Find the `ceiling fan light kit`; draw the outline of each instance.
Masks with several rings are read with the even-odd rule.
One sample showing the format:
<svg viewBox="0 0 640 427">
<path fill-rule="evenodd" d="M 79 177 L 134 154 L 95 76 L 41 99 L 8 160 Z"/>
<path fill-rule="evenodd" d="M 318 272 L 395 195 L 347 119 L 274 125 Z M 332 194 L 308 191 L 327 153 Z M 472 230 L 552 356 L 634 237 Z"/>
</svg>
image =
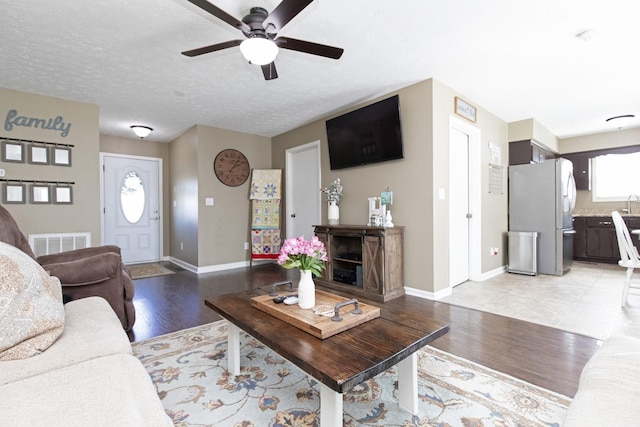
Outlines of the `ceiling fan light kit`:
<svg viewBox="0 0 640 427">
<path fill-rule="evenodd" d="M 240 50 L 247 61 L 252 64 L 261 65 L 267 65 L 274 61 L 279 51 L 278 46 L 273 41 L 266 38 L 253 37 L 245 40 L 240 44 Z"/>
<path fill-rule="evenodd" d="M 206 0 L 187 0 L 191 3 L 237 29 L 241 31 L 246 38 L 245 40 L 232 40 L 182 52 L 184 56 L 193 57 L 240 45 L 241 54 L 252 64 L 261 66 L 265 80 L 272 80 L 279 77 L 274 62 L 280 48 L 324 57 L 332 59 L 339 59 L 343 53 L 343 49 L 331 46 L 285 37 L 278 37 L 277 33 L 311 3 L 314 0 L 282 0 L 271 13 L 261 7 L 252 7 L 250 13 L 239 20 Z"/>
</svg>

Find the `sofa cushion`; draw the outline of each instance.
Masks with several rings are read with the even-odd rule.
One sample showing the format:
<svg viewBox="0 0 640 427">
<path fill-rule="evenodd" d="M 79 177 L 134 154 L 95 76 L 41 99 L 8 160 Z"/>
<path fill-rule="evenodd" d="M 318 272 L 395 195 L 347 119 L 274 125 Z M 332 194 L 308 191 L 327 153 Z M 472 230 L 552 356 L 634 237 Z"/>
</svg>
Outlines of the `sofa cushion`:
<svg viewBox="0 0 640 427">
<path fill-rule="evenodd" d="M 50 426 L 103 426 L 107 427 L 120 426 L 173 426 L 171 420 L 166 414 L 151 379 L 138 359 L 131 355 L 119 354 L 94 359 L 0 386 L 0 425 L 25 426 L 45 425 Z"/>
<path fill-rule="evenodd" d="M 640 399 L 640 366 L 637 362 L 640 358 L 640 329 L 636 326 L 621 333 L 613 335 L 604 342 L 603 346 L 599 349 L 585 366 L 581 375 L 578 389 L 562 426 L 569 427 L 581 427 L 586 425 L 603 426 L 626 426 L 637 425 L 640 415 L 640 407 L 638 403 Z"/>
<path fill-rule="evenodd" d="M 56 278 L 49 276 L 37 262 L 22 251 L 4 242 L 0 242 L 0 360 L 24 359 L 38 354 L 47 349 L 61 334 L 64 326 L 64 311 L 60 281 Z"/>
<path fill-rule="evenodd" d="M 117 354 L 132 354 L 132 348 L 118 318 L 106 300 L 100 297 L 89 297 L 72 301 L 65 305 L 65 327 L 63 332 L 55 343 L 44 352 L 31 358 L 20 360 L 0 361 L 0 384 L 4 384 L 84 361 L 103 356 Z"/>
</svg>

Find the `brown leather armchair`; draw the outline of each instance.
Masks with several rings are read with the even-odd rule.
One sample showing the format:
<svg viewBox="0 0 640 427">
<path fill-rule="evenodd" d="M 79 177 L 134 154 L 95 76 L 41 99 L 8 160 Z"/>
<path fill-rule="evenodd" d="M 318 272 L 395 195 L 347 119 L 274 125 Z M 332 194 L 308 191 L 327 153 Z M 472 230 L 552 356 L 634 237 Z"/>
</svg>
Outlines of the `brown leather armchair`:
<svg viewBox="0 0 640 427">
<path fill-rule="evenodd" d="M 0 205 L 0 241 L 13 245 L 35 259 L 50 275 L 58 277 L 62 284 L 64 294 L 69 295 L 73 300 L 91 296 L 99 296 L 104 298 L 108 301 L 120 320 L 124 329 L 128 331 L 133 327 L 135 320 L 135 309 L 133 304 L 134 288 L 133 281 L 122 263 L 119 247 L 111 245 L 87 248 L 36 257 L 28 243 L 28 241 L 9 212 Z"/>
</svg>

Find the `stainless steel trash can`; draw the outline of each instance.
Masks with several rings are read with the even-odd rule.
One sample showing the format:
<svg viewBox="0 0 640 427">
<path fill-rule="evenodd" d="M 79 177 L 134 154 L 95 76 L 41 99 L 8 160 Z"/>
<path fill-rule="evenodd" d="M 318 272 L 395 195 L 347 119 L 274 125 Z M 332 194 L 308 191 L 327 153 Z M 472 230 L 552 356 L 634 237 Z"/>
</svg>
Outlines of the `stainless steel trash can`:
<svg viewBox="0 0 640 427">
<path fill-rule="evenodd" d="M 508 272 L 513 273 L 532 275 L 537 275 L 537 240 L 540 232 L 522 232 L 508 231 L 508 255 L 509 259 L 508 264 Z"/>
</svg>

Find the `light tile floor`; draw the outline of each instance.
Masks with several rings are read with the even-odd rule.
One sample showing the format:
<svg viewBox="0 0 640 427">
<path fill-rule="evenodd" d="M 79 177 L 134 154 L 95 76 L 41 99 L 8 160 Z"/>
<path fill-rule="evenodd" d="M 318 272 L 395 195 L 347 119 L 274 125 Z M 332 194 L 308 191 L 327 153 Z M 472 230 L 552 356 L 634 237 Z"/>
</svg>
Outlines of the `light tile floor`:
<svg viewBox="0 0 640 427">
<path fill-rule="evenodd" d="M 581 262 L 574 262 L 571 270 L 563 276 L 555 276 L 545 275 L 531 276 L 509 273 L 504 273 L 482 282 L 469 281 L 454 287 L 452 295 L 439 300 L 444 302 L 528 321 L 600 339 L 607 338 L 615 326 L 630 323 L 640 323 L 640 295 L 631 295 L 626 308 L 622 308 L 620 304 L 626 270 L 617 265 Z"/>
</svg>

